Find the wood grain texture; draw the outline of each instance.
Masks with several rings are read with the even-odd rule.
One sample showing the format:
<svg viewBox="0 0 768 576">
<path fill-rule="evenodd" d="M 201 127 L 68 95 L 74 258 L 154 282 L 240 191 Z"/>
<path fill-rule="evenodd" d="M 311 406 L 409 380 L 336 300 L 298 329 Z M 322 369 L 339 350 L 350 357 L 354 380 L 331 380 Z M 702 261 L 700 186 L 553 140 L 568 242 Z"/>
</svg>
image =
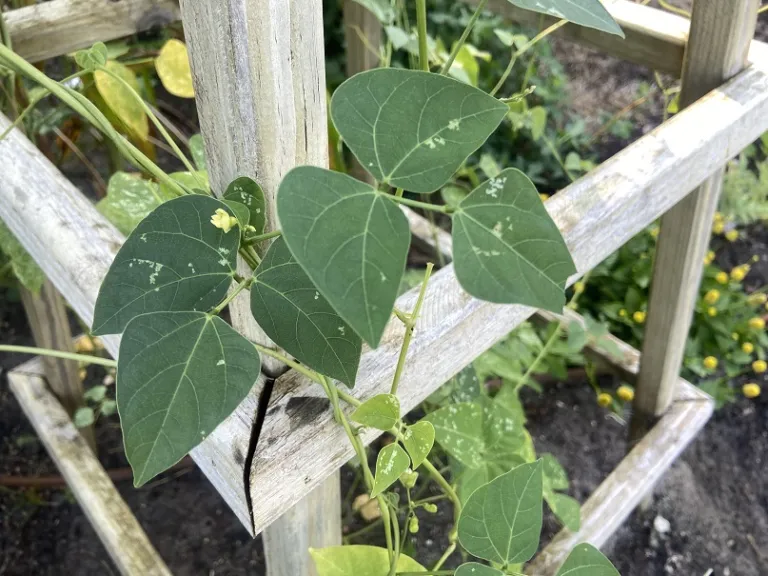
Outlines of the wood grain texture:
<svg viewBox="0 0 768 576">
<path fill-rule="evenodd" d="M 703 261 L 710 242 L 712 221 L 718 202 L 722 185 L 723 168 L 719 168 L 714 174 L 663 216 L 655 259 L 643 348 L 643 357 L 634 406 L 632 437 L 638 439 L 656 418 L 665 412 L 674 397 L 688 333 L 703 271 Z M 688 106 L 746 66 L 750 41 L 754 34 L 759 0 L 696 0 L 693 9 L 691 34 L 686 54 L 680 102 L 682 106 Z"/>
<path fill-rule="evenodd" d="M 20 366 L 9 373 L 8 378 L 11 389 L 83 510 L 118 569 L 124 576 L 171 576 L 170 572 L 148 539 L 142 528 L 86 442 L 72 423 L 67 413 L 45 384 L 43 362 L 37 358 Z"/>
<path fill-rule="evenodd" d="M 86 48 L 99 41 L 105 42 L 127 36 L 156 27 L 160 28 L 180 18 L 178 2 L 173 0 L 52 0 L 11 11 L 5 14 L 14 50 L 28 61 L 35 62 Z"/>
</svg>

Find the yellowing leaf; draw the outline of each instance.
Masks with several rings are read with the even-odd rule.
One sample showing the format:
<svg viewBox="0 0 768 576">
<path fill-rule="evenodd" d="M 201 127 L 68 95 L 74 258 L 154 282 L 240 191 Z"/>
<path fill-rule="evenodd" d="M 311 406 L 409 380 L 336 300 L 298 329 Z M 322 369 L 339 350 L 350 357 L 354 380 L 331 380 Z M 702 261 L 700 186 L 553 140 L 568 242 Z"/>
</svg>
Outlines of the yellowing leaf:
<svg viewBox="0 0 768 576">
<path fill-rule="evenodd" d="M 149 133 L 149 125 L 148 118 L 141 104 L 137 98 L 138 90 L 138 83 L 134 72 L 119 62 L 113 61 L 107 61 L 105 68 L 128 84 L 137 94 L 133 94 L 123 83 L 106 72 L 99 70 L 94 73 L 94 77 L 96 88 L 106 104 L 119 119 L 130 134 L 141 140 L 147 140 Z"/>
<path fill-rule="evenodd" d="M 163 85 L 171 94 L 183 98 L 194 98 L 194 90 L 187 48 L 183 42 L 172 38 L 162 48 L 155 62 L 157 73 Z"/>
</svg>

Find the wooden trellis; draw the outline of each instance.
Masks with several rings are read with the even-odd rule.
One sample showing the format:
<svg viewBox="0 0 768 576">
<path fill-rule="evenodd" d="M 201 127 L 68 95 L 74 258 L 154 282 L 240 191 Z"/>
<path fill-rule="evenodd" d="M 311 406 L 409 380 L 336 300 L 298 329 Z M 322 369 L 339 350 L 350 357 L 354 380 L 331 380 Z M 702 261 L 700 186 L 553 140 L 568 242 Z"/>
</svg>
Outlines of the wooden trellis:
<svg viewBox="0 0 768 576">
<path fill-rule="evenodd" d="M 768 129 L 768 47 L 752 40 L 758 0 L 696 0 L 691 21 L 624 0 L 605 3 L 627 34 L 627 40 L 568 24 L 560 33 L 608 53 L 682 77 L 685 110 L 547 201 L 547 209 L 561 230 L 578 269 L 571 284 L 664 213 L 643 357 L 623 342 L 624 358 L 618 363 L 597 348 L 590 351 L 637 385 L 635 429 L 646 433 L 582 508 L 582 529 L 577 535 L 564 530 L 534 561 L 532 574 L 552 575 L 576 541 L 603 545 L 708 419 L 713 407 L 708 397 L 678 378 L 681 349 L 684 343 L 724 164 Z M 215 189 L 239 174 L 255 176 L 272 199 L 281 176 L 295 164 L 326 164 L 326 124 L 321 0 L 181 0 L 181 12 L 171 0 L 56 0 L 6 14 L 11 35 L 21 55 L 31 60 L 44 59 L 184 17 L 197 91 L 198 107 Z M 252 535 L 265 531 L 270 574 L 311 575 L 305 546 L 330 544 L 339 539 L 338 480 L 333 476 L 354 453 L 325 403 L 322 389 L 294 371 L 278 376 L 265 428 L 249 471 L 243 469 L 261 384 L 191 455 Z M 98 288 L 123 238 L 76 188 L 17 130 L 0 143 L 0 215 L 76 312 L 90 323 Z M 404 411 L 409 410 L 535 312 L 532 308 L 493 304 L 472 299 L 460 287 L 450 264 L 431 277 L 398 394 Z M 87 492 L 83 486 L 99 475 L 98 467 L 71 470 L 70 459 L 82 456 L 82 443 L 64 418 L 42 417 L 57 406 L 40 378 L 39 364 L 33 362 L 11 376 L 15 393 L 81 502 L 117 565 L 126 574 L 168 573 L 137 524 L 122 523 L 149 566 L 137 564 L 135 550 L 114 537 L 116 491 Z M 354 394 L 362 401 L 389 389 L 403 334 L 402 324 L 391 322 L 377 350 L 364 350 Z M 502 0 L 490 0 L 490 8 L 506 17 L 539 26 L 542 21 Z M 414 235 L 429 243 L 436 241 L 425 220 L 406 209 Z M 254 326 L 247 326 L 235 305 L 233 319 L 254 340 L 263 337 Z M 397 308 L 410 311 L 417 296 L 413 290 L 397 300 Z M 438 249 L 450 254 L 450 237 L 437 235 Z M 116 355 L 120 338 L 106 337 L 107 350 Z M 362 439 L 369 443 L 380 433 L 368 429 Z M 0 133 L 10 124 L 0 116 Z M 268 365 L 273 377 L 281 367 Z"/>
</svg>

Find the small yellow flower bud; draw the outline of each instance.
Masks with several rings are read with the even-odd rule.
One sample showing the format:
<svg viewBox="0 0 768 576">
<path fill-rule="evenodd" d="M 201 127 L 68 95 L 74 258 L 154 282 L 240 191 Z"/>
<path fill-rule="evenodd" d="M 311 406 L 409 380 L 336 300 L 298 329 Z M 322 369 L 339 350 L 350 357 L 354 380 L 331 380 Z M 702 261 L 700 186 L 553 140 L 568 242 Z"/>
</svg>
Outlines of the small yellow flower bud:
<svg viewBox="0 0 768 576">
<path fill-rule="evenodd" d="M 210 221 L 216 228 L 222 229 L 227 234 L 233 227 L 237 226 L 238 222 L 236 218 L 229 215 L 224 209 L 219 208 L 215 212 Z"/>
<path fill-rule="evenodd" d="M 426 512 L 434 514 L 438 510 L 436 505 L 432 503 L 427 503 L 423 505 L 423 508 Z"/>
<path fill-rule="evenodd" d="M 417 481 L 419 476 L 418 472 L 413 471 L 409 468 L 399 476 L 399 480 L 406 488 L 411 489 L 415 487 Z"/>
<path fill-rule="evenodd" d="M 737 230 L 733 229 L 728 231 L 725 234 L 725 238 L 730 242 L 735 242 L 739 237 L 739 233 Z"/>
<path fill-rule="evenodd" d="M 634 398 L 634 391 L 632 387 L 625 385 L 623 385 L 618 388 L 616 393 L 618 398 L 625 402 L 631 402 Z"/>
<path fill-rule="evenodd" d="M 549 195 L 544 193 L 540 193 L 539 196 L 542 202 L 544 202 L 548 200 L 550 196 Z"/>
<path fill-rule="evenodd" d="M 705 302 L 709 304 L 715 304 L 719 300 L 720 296 L 720 292 L 716 289 L 712 289 L 707 292 L 704 297 Z"/>
<path fill-rule="evenodd" d="M 741 338 L 737 332 L 733 332 L 731 335 L 732 340 L 737 341 Z"/>
<path fill-rule="evenodd" d="M 718 272 L 714 279 L 720 284 L 724 285 L 728 283 L 729 277 L 727 273 L 723 271 L 719 272 Z"/>
<path fill-rule="evenodd" d="M 768 296 L 763 293 L 757 293 L 749 296 L 748 301 L 749 305 L 754 306 L 758 306 L 767 302 L 768 302 Z"/>
<path fill-rule="evenodd" d="M 409 531 L 411 534 L 415 534 L 419 532 L 419 522 L 418 517 L 414 516 L 412 516 L 409 522 Z"/>
<path fill-rule="evenodd" d="M 627 316 L 627 312 L 626 309 L 620 309 L 618 313 L 619 316 L 622 317 L 622 318 Z"/>
<path fill-rule="evenodd" d="M 725 228 L 724 222 L 720 221 L 715 221 L 713 225 L 712 230 L 714 234 L 721 234 L 724 232 Z"/>
<path fill-rule="evenodd" d="M 704 260 L 704 264 L 707 265 L 711 264 L 714 261 L 715 257 L 715 252 L 710 250 L 707 253 Z"/>
<path fill-rule="evenodd" d="M 714 221 L 716 222 L 720 222 L 724 221 L 724 217 L 722 213 L 718 211 L 718 212 L 715 213 L 714 217 Z"/>
<path fill-rule="evenodd" d="M 730 276 L 733 280 L 738 281 L 742 281 L 746 276 L 750 269 L 749 265 L 743 265 L 735 268 L 731 271 Z"/>
<path fill-rule="evenodd" d="M 763 330 L 765 327 L 765 322 L 763 318 L 757 317 L 752 317 L 748 322 L 748 326 L 753 329 L 758 330 Z"/>
<path fill-rule="evenodd" d="M 634 321 L 638 324 L 643 324 L 645 321 L 646 317 L 646 313 L 642 311 L 636 311 L 633 315 L 632 317 Z"/>
<path fill-rule="evenodd" d="M 598 393 L 597 401 L 598 405 L 602 407 L 607 407 L 611 406 L 613 400 L 610 394 L 604 392 L 599 394 Z"/>
<path fill-rule="evenodd" d="M 761 392 L 761 389 L 759 385 L 755 383 L 748 383 L 743 385 L 742 390 L 744 396 L 751 399 L 759 396 Z"/>
<path fill-rule="evenodd" d="M 715 370 L 718 365 L 718 359 L 712 356 L 707 356 L 703 361 L 703 365 L 706 369 L 711 370 Z"/>
<path fill-rule="evenodd" d="M 649 233 L 652 238 L 658 238 L 659 234 L 660 231 L 658 226 L 655 226 L 650 229 Z"/>
<path fill-rule="evenodd" d="M 576 294 L 580 294 L 584 292 L 585 288 L 585 283 L 580 281 L 574 284 L 574 291 Z"/>
<path fill-rule="evenodd" d="M 752 363 L 752 368 L 754 372 L 760 374 L 765 372 L 768 368 L 768 364 L 763 360 L 757 360 Z"/>
<path fill-rule="evenodd" d="M 716 317 L 718 313 L 717 308 L 713 307 L 715 306 L 710 306 L 709 308 L 708 306 L 707 312 L 708 316 L 712 317 Z"/>
<path fill-rule="evenodd" d="M 752 354 L 754 350 L 754 346 L 751 342 L 746 342 L 742 344 L 741 348 L 744 353 L 748 354 Z"/>
</svg>

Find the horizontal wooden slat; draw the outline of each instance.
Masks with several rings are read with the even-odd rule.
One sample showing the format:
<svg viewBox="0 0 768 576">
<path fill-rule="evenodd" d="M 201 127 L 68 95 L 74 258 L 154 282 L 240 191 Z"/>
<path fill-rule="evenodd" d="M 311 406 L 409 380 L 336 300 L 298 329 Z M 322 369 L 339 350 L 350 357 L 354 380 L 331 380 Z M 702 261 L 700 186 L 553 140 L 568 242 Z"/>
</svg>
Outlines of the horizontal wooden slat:
<svg viewBox="0 0 768 576">
<path fill-rule="evenodd" d="M 768 74 L 756 65 L 643 138 L 549 200 L 546 206 L 562 231 L 581 274 L 589 270 L 669 208 L 768 128 Z M 17 131 L 0 143 L 0 215 L 82 317 L 90 321 L 98 286 L 122 238 L 35 148 Z M 318 388 L 292 373 L 279 380 L 251 474 L 251 494 L 254 505 L 255 532 L 260 531 L 353 455 L 341 429 L 334 423 Z M 408 410 L 534 312 L 529 307 L 492 305 L 470 298 L 459 286 L 450 265 L 432 277 L 400 387 L 402 406 Z M 240 472 L 257 400 L 252 395 L 192 455 L 243 522 L 248 523 Z M 389 389 L 402 334 L 401 327 L 393 321 L 377 350 L 365 352 L 354 394 L 363 399 Z M 414 290 L 399 299 L 398 308 L 411 310 L 415 299 Z M 8 125 L 7 119 L 0 119 L 0 131 Z M 107 342 L 114 354 L 116 339 Z M 369 442 L 376 434 L 368 433 L 365 438 Z"/>
<path fill-rule="evenodd" d="M 74 426 L 67 413 L 45 383 L 41 358 L 36 358 L 11 371 L 8 376 L 10 387 L 56 465 L 121 573 L 127 576 L 171 576 L 170 572 L 148 539 L 142 528 L 85 440 Z"/>
<path fill-rule="evenodd" d="M 34 62 L 69 53 L 87 47 L 99 41 L 105 42 L 127 36 L 155 27 L 160 27 L 180 19 L 178 1 L 169 0 L 52 0 L 7 12 L 5 16 L 15 51 L 27 60 Z"/>
</svg>

